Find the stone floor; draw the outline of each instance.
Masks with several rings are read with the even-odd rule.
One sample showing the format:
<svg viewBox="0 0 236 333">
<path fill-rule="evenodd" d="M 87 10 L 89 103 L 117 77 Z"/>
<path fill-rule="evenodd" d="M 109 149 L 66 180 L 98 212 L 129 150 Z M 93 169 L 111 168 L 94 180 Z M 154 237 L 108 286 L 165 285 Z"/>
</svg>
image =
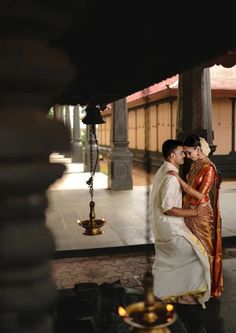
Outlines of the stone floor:
<svg viewBox="0 0 236 333">
<path fill-rule="evenodd" d="M 96 218 L 99 219 L 105 218 L 106 222 L 102 229 L 104 233 L 97 236 L 83 236 L 84 229 L 78 225 L 77 220 L 85 220 L 89 218 L 89 208 L 90 196 L 86 182 L 89 178 L 91 174 L 83 172 L 83 165 L 70 163 L 70 159 L 61 158 L 56 155 L 54 161 L 60 161 L 66 164 L 67 170 L 64 176 L 50 187 L 48 193 L 49 202 L 50 204 L 46 214 L 47 224 L 54 236 L 56 244 L 56 251 L 62 253 L 66 251 L 68 256 L 69 252 L 93 249 L 112 248 L 117 247 L 142 245 L 146 243 L 146 211 L 147 203 L 145 182 L 147 177 L 144 172 L 136 168 L 133 169 L 133 174 L 134 184 L 133 190 L 123 191 L 111 191 L 107 189 L 107 175 L 101 172 L 96 173 L 94 179 L 94 197 Z M 222 220 L 222 230 L 223 236 L 232 236 L 236 235 L 236 225 L 235 221 L 236 211 L 236 181 L 223 181 L 220 192 L 220 205 Z M 153 238 L 150 234 L 150 241 L 153 242 Z"/>
</svg>

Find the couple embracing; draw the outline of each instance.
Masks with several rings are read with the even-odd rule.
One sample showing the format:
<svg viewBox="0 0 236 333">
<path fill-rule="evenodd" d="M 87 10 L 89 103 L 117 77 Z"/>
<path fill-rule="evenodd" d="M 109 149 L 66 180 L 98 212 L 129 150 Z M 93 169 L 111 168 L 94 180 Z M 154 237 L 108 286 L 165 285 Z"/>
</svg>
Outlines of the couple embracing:
<svg viewBox="0 0 236 333">
<path fill-rule="evenodd" d="M 209 146 L 205 139 L 191 134 L 184 142 L 176 140 L 168 140 L 163 143 L 162 150 L 164 162 L 156 174 L 153 182 L 150 200 L 150 216 L 155 242 L 155 260 L 153 265 L 154 287 L 154 294 L 165 301 L 186 304 L 201 304 L 203 308 L 210 297 L 217 297 L 221 295 L 223 287 L 222 268 L 222 250 L 221 223 L 219 211 L 219 176 L 215 166 L 208 157 L 210 150 Z M 179 167 L 184 164 L 185 157 L 191 159 L 192 163 L 185 182 L 179 175 Z"/>
</svg>

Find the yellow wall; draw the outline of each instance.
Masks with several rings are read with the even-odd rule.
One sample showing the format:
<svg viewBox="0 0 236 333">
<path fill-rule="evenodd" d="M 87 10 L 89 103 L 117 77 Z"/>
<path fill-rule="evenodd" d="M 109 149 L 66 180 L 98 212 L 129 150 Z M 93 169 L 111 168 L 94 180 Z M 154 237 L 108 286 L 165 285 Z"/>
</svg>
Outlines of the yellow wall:
<svg viewBox="0 0 236 333">
<path fill-rule="evenodd" d="M 128 113 L 128 134 L 129 148 L 134 149 L 136 149 L 136 111 L 131 111 L 129 112 Z"/>
<path fill-rule="evenodd" d="M 111 117 L 106 117 L 105 136 L 105 145 L 108 146 L 110 145 L 111 137 Z"/>
<path fill-rule="evenodd" d="M 144 108 L 138 108 L 136 112 L 137 122 L 136 121 L 137 127 L 137 132 L 136 143 L 137 141 L 136 149 L 140 150 L 144 150 L 145 148 L 145 112 Z"/>
<path fill-rule="evenodd" d="M 232 107 L 231 100 L 227 98 L 221 99 L 223 98 L 215 98 L 213 99 L 212 108 L 212 125 L 214 133 L 214 142 L 217 146 L 216 150 L 215 155 L 224 154 L 228 154 L 231 150 L 231 134 L 232 136 L 231 126 L 232 118 L 231 120 L 232 114 L 232 110 L 231 112 Z"/>
<path fill-rule="evenodd" d="M 177 113 L 177 101 L 175 101 L 177 100 L 173 101 L 172 108 L 172 139 L 176 139 L 176 129 Z"/>
<path fill-rule="evenodd" d="M 98 143 L 101 145 L 102 145 L 102 127 L 103 123 L 102 125 L 98 125 L 97 132 Z"/>
<path fill-rule="evenodd" d="M 106 143 L 106 123 L 102 124 L 102 136 L 101 134 L 102 144 L 105 145 Z"/>
<path fill-rule="evenodd" d="M 158 151 L 161 151 L 162 145 L 162 143 L 166 140 L 171 138 L 171 104 L 166 102 L 158 105 L 158 124 L 157 128 L 158 132 Z"/>
<path fill-rule="evenodd" d="M 128 134 L 129 148 L 133 149 L 144 150 L 145 148 L 145 121 L 149 122 L 147 136 L 148 143 L 147 144 L 149 150 L 154 151 L 161 151 L 162 143 L 167 139 L 176 137 L 176 126 L 177 104 L 176 100 L 172 102 L 157 103 L 150 105 L 146 110 L 142 107 L 130 110 L 128 113 Z M 227 154 L 231 151 L 231 139 L 232 103 L 230 98 L 213 98 L 212 107 L 212 126 L 214 133 L 214 143 L 218 146 L 214 155 Z M 105 118 L 106 123 L 99 126 L 98 132 L 99 144 L 110 146 L 111 117 L 109 116 Z M 145 118 L 145 111 L 147 114 L 146 121 Z M 235 130 L 235 137 L 236 135 L 236 128 Z"/>
<path fill-rule="evenodd" d="M 110 144 L 110 140 L 111 122 L 111 118 L 109 115 L 108 117 L 104 117 L 104 119 L 105 123 L 98 125 L 97 135 L 98 137 L 98 143 L 103 146 L 109 146 Z"/>
<path fill-rule="evenodd" d="M 151 105 L 147 110 L 149 118 L 148 117 L 149 121 L 147 135 L 147 140 L 148 150 L 151 151 L 156 151 L 157 149 L 157 109 L 156 105 Z"/>
</svg>

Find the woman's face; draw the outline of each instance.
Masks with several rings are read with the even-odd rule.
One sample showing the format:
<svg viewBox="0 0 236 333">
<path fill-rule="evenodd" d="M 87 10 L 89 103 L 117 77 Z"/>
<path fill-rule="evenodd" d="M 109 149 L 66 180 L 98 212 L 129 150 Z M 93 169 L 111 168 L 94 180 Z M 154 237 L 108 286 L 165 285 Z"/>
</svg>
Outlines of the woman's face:
<svg viewBox="0 0 236 333">
<path fill-rule="evenodd" d="M 198 146 L 194 148 L 195 147 L 192 147 L 184 146 L 184 151 L 186 158 L 188 158 L 192 160 L 193 161 L 197 161 L 199 156 L 200 147 Z"/>
</svg>

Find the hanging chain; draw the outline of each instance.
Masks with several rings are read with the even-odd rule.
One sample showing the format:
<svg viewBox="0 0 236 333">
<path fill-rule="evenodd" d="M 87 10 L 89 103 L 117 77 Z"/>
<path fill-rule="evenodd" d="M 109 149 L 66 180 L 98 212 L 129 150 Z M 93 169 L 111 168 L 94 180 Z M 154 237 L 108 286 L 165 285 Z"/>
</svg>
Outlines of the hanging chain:
<svg viewBox="0 0 236 333">
<path fill-rule="evenodd" d="M 151 244 L 151 237 L 150 216 L 150 207 L 149 203 L 150 199 L 150 176 L 151 168 L 150 147 L 150 111 L 148 101 L 149 103 L 149 90 L 148 88 L 143 91 L 143 92 L 145 104 L 145 157 L 144 155 L 145 165 L 144 163 L 146 178 L 146 216 L 145 220 L 146 224 L 146 234 L 145 234 L 147 249 L 146 254 L 147 270 L 151 272 L 151 257 L 149 247 L 150 242 Z"/>
<path fill-rule="evenodd" d="M 98 147 L 98 143 L 96 135 L 96 125 L 92 124 L 93 125 L 89 125 L 89 146 L 90 164 L 90 177 L 86 183 L 88 184 L 89 188 L 90 195 L 91 197 L 91 201 L 93 201 L 94 190 L 93 187 L 93 180 L 96 169 L 98 162 L 99 154 Z M 94 164 L 93 142 L 93 137 L 96 145 L 96 150 L 97 154 L 96 158 L 95 165 Z"/>
<path fill-rule="evenodd" d="M 92 127 L 95 125 L 89 125 L 89 146 L 90 164 L 90 177 L 87 183 L 89 187 L 90 197 L 91 195 L 91 201 L 93 201 L 93 193 L 94 195 L 93 186 L 93 131 Z"/>
</svg>

